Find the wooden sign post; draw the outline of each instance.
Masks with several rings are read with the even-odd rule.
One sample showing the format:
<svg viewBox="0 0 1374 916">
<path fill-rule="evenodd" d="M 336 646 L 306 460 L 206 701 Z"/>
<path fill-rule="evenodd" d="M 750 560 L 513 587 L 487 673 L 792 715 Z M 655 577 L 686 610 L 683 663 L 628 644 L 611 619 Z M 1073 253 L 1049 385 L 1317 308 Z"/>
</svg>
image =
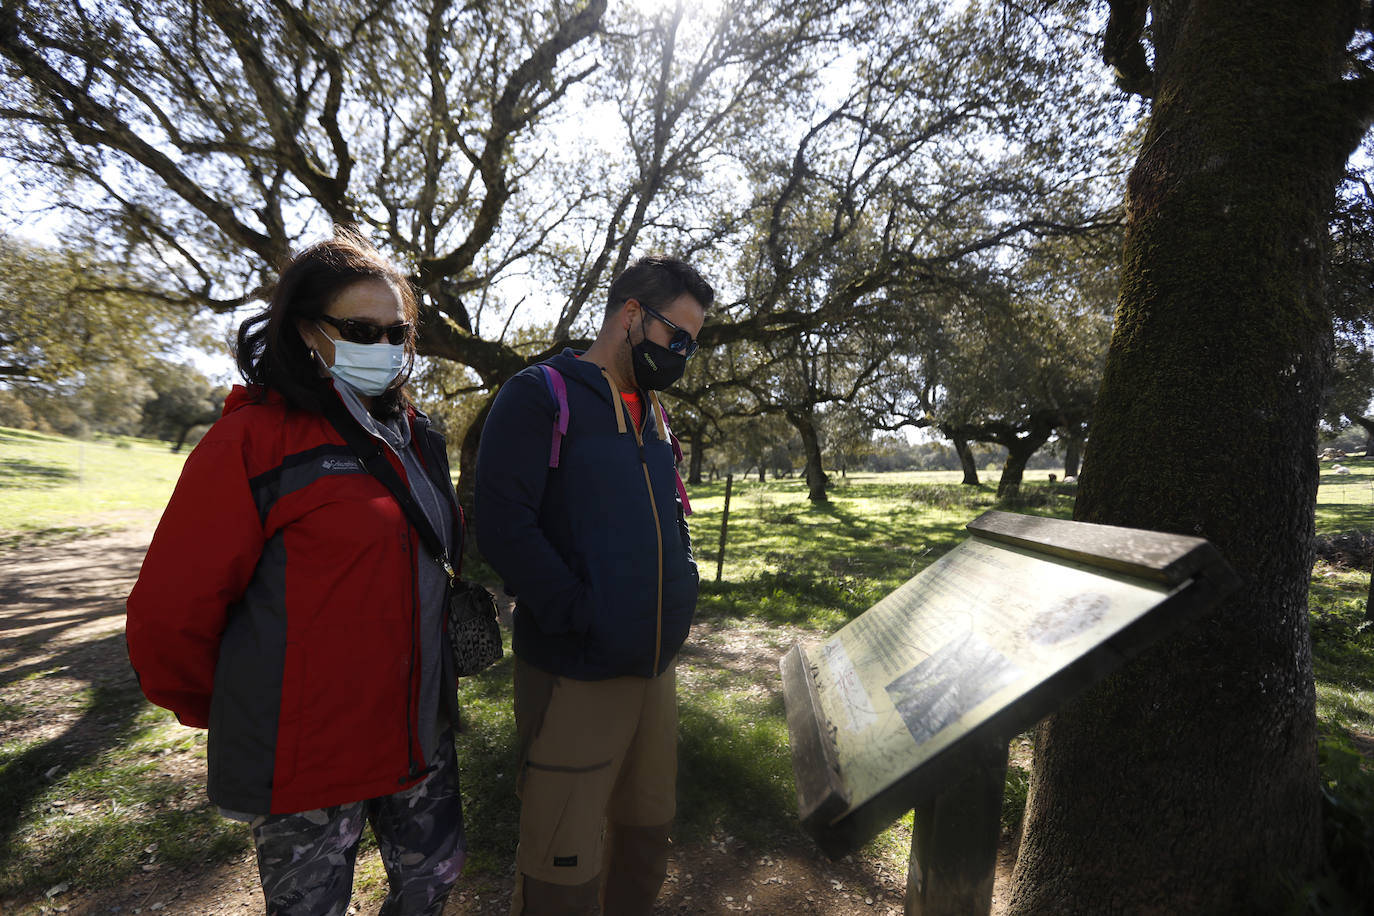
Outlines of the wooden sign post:
<svg viewBox="0 0 1374 916">
<path fill-rule="evenodd" d="M 985 915 L 990 906 L 1009 740 L 1155 642 L 1205 612 L 1240 583 L 1213 545 L 1198 538 L 989 511 L 967 525 L 971 537 L 817 647 L 794 646 L 780 662 L 802 824 L 827 854 L 837 857 L 852 851 L 915 808 L 907 916 Z"/>
</svg>

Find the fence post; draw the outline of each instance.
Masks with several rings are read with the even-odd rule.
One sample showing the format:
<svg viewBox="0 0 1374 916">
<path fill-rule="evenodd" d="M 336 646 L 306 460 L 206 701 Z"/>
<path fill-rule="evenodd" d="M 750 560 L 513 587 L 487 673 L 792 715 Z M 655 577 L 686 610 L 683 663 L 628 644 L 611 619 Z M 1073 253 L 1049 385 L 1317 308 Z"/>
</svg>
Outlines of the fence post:
<svg viewBox="0 0 1374 916">
<path fill-rule="evenodd" d="M 717 567 L 715 578 L 715 582 L 721 582 L 727 537 L 728 520 L 730 500 L 733 478 L 733 473 L 727 475 L 719 543 Z"/>
</svg>

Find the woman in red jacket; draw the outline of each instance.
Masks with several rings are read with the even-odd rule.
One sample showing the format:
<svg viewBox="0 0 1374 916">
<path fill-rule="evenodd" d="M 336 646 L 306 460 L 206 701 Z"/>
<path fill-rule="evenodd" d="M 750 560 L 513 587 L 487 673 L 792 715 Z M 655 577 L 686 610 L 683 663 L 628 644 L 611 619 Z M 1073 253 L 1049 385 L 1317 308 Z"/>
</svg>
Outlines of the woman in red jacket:
<svg viewBox="0 0 1374 916">
<path fill-rule="evenodd" d="M 414 356 L 416 302 L 406 277 L 357 235 L 344 232 L 302 251 L 286 266 L 265 310 L 238 330 L 237 363 L 249 385 L 234 387 L 218 420 L 190 455 L 127 602 L 128 651 L 145 695 L 187 725 L 208 728 L 208 795 L 226 815 L 250 822 L 269 914 L 343 914 L 348 906 L 357 847 L 365 820 L 373 825 L 391 886 L 382 914 L 438 914 L 463 865 L 465 846 L 453 737 L 458 715 L 452 659 L 443 620 L 448 578 L 387 488 L 367 472 L 323 410 L 359 424 L 401 477 L 451 557 L 461 554 L 462 525 L 442 440 L 403 391 Z"/>
</svg>

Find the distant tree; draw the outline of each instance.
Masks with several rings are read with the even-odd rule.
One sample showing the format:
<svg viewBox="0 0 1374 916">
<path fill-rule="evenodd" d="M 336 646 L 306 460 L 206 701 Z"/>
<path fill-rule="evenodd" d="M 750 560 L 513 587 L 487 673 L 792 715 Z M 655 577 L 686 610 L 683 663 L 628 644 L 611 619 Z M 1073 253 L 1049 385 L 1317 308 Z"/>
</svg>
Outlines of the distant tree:
<svg viewBox="0 0 1374 916">
<path fill-rule="evenodd" d="M 1364 430 L 1366 456 L 1374 455 L 1374 417 L 1371 413 L 1371 402 L 1374 398 L 1374 355 L 1370 346 L 1370 334 L 1374 329 L 1374 189 L 1370 169 L 1351 167 L 1338 192 L 1330 221 L 1327 292 L 1334 320 L 1335 338 L 1330 377 L 1323 398 L 1322 423 L 1332 432 L 1354 425 Z M 1365 145 L 1366 155 L 1374 151 L 1374 144 L 1367 140 Z"/>
<path fill-rule="evenodd" d="M 1062 240 L 1039 246 L 1021 268 L 1010 276 L 994 277 L 960 291 L 943 314 L 938 328 L 917 344 L 920 362 L 929 380 L 926 409 L 935 427 L 951 441 L 963 464 L 966 483 L 977 483 L 969 442 L 994 442 L 1008 450 L 998 489 L 998 496 L 1016 495 L 1030 457 L 1059 429 L 1068 437 L 1081 439 L 1089 422 L 1111 328 L 1111 307 L 1115 292 L 1113 273 L 1102 264 L 1101 237 L 1094 240 L 1096 252 Z"/>
<path fill-rule="evenodd" d="M 805 458 L 804 474 L 808 487 L 808 499 L 813 502 L 826 502 L 829 478 L 824 469 L 822 446 L 823 419 L 827 413 L 854 401 L 861 387 L 869 381 L 886 360 L 892 346 L 890 338 L 858 328 L 839 325 L 792 337 L 783 337 L 765 348 L 766 356 L 753 373 L 738 383 L 752 395 L 752 404 L 743 412 L 747 415 L 776 414 L 782 416 L 800 437 Z"/>
<path fill-rule="evenodd" d="M 675 399 L 671 408 L 666 405 L 673 434 L 678 437 L 684 450 L 687 467 L 686 483 L 694 485 L 702 485 L 707 453 L 719 445 L 720 430 L 715 418 L 701 411 L 695 404 Z"/>
<path fill-rule="evenodd" d="M 121 267 L 77 250 L 57 250 L 0 233 L 0 302 L 0 382 L 15 386 L 50 385 L 106 364 L 123 363 L 138 366 L 167 349 L 206 342 L 194 323 L 194 317 L 156 293 L 142 294 L 122 289 L 128 279 Z"/>
<path fill-rule="evenodd" d="M 172 442 L 172 452 L 180 452 L 195 427 L 210 425 L 219 418 L 227 391 L 221 386 L 217 386 L 190 364 L 157 361 L 142 371 L 154 395 L 141 406 L 141 434 L 147 437 L 163 439 Z"/>
<path fill-rule="evenodd" d="M 125 288 L 127 276 L 121 267 L 76 250 L 56 250 L 12 237 L 0 236 L 0 257 L 7 267 L 0 275 L 0 301 L 7 303 L 0 311 L 0 385 L 7 389 L 5 413 L 11 422 L 81 437 L 92 433 L 133 434 L 139 432 L 145 402 L 154 397 L 153 381 L 164 354 L 189 346 L 206 345 L 208 338 L 191 313 L 159 296 Z"/>
<path fill-rule="evenodd" d="M 880 447 L 874 440 L 874 428 L 870 420 L 857 406 L 857 397 L 834 405 L 822 412 L 819 418 L 820 437 L 823 451 L 831 456 L 842 477 L 847 475 L 848 470 L 859 466 Z"/>
<path fill-rule="evenodd" d="M 746 474 L 754 472 L 760 482 L 765 482 L 768 469 L 776 469 L 785 464 L 789 471 L 791 467 L 791 451 L 789 440 L 795 438 L 795 433 L 788 426 L 783 418 L 777 415 L 724 417 L 720 420 L 721 438 L 721 452 L 728 468 L 742 468 Z"/>
<path fill-rule="evenodd" d="M 1369 444 L 1374 441 L 1374 416 L 1370 415 L 1371 400 L 1374 396 L 1374 355 L 1360 339 L 1339 335 L 1333 346 L 1330 374 L 1323 398 L 1322 423 L 1333 432 L 1355 426 L 1363 430 L 1366 438 L 1366 457 L 1374 456 Z"/>
<path fill-rule="evenodd" d="M 84 373 L 77 379 L 63 387 L 61 394 L 85 428 L 115 435 L 137 435 L 141 428 L 144 405 L 156 395 L 148 378 L 140 368 L 129 364 L 105 363 Z"/>
<path fill-rule="evenodd" d="M 1076 468 L 1078 451 L 1084 441 L 1109 336 L 1117 282 L 1115 243 L 1119 236 L 1117 227 L 1105 222 L 1090 231 L 1038 240 L 1002 263 L 954 277 L 936 288 L 926 287 L 887 326 L 899 340 L 889 360 L 862 393 L 862 407 L 878 429 L 933 428 L 946 438 L 959 459 L 965 485 L 980 484 L 973 448 L 978 442 L 998 444 L 1007 454 L 998 495 L 1014 495 L 1031 457 L 1057 433 L 1066 451 L 1066 467 Z"/>
</svg>

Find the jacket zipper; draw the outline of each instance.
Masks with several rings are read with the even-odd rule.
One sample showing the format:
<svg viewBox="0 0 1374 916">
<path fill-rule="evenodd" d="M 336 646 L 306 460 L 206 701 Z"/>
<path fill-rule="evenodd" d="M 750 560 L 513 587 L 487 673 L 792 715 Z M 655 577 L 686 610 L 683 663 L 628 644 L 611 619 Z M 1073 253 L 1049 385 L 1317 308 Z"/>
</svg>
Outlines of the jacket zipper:
<svg viewBox="0 0 1374 916">
<path fill-rule="evenodd" d="M 641 428 L 631 423 L 650 503 L 656 535 L 657 555 L 657 580 L 655 648 L 652 666 L 649 674 L 650 678 L 658 676 L 662 645 L 662 616 L 664 569 L 663 535 L 645 452 Z M 617 422 L 623 432 L 624 416 L 630 412 L 620 396 L 619 390 L 603 368 L 602 373 L 607 380 L 613 394 L 613 405 L 617 414 Z M 649 399 L 644 398 L 645 408 L 640 425 L 647 423 L 653 406 Z"/>
<path fill-rule="evenodd" d="M 643 440 L 636 430 L 641 464 L 652 512 L 656 534 L 658 565 L 656 606 L 656 627 L 654 659 L 650 674 L 651 677 L 657 676 L 661 657 L 662 639 L 663 570 L 663 536 L 650 476 L 644 451 Z"/>
</svg>

